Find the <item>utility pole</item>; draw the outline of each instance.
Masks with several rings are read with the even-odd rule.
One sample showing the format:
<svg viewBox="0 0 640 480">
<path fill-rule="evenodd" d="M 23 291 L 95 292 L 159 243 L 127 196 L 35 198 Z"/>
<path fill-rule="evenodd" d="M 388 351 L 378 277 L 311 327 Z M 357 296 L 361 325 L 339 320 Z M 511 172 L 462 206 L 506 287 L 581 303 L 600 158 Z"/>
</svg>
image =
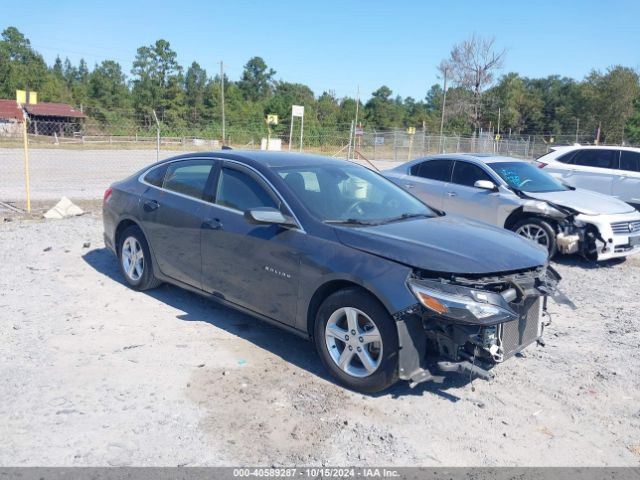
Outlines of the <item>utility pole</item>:
<svg viewBox="0 0 640 480">
<path fill-rule="evenodd" d="M 579 118 L 576 118 L 576 128 L 575 143 L 577 144 L 579 140 Z"/>
<path fill-rule="evenodd" d="M 501 109 L 499 106 L 498 114 L 497 131 L 497 135 L 500 135 L 500 129 L 501 113 Z"/>
<path fill-rule="evenodd" d="M 226 134 L 225 129 L 226 131 L 225 118 L 225 111 L 224 88 L 224 74 L 223 61 L 220 61 L 220 70 L 221 92 L 221 113 L 222 119 L 221 117 L 222 125 L 222 145 L 225 145 Z"/>
<path fill-rule="evenodd" d="M 359 103 L 359 84 L 357 87 L 356 106 L 356 108 L 354 124 L 354 134 L 356 133 L 355 132 L 358 127 L 358 123 Z M 353 156 L 354 160 L 356 156 L 355 148 L 356 140 L 355 134 L 354 136 L 354 141 Z"/>
<path fill-rule="evenodd" d="M 354 133 L 354 124 L 353 120 L 352 120 L 350 128 L 349 142 L 348 147 L 347 160 L 351 159 L 352 144 Z"/>
<path fill-rule="evenodd" d="M 152 111 L 154 119 L 156 123 L 156 151 L 157 155 L 156 161 L 159 161 L 160 145 L 160 126 L 158 118 L 156 114 L 155 109 L 152 110 Z"/>
<path fill-rule="evenodd" d="M 445 67 L 444 72 L 444 85 L 443 94 L 442 111 L 441 115 L 440 134 L 440 153 L 443 153 L 444 149 L 443 136 L 443 129 L 445 109 L 446 102 L 447 84 L 447 70 Z"/>
</svg>

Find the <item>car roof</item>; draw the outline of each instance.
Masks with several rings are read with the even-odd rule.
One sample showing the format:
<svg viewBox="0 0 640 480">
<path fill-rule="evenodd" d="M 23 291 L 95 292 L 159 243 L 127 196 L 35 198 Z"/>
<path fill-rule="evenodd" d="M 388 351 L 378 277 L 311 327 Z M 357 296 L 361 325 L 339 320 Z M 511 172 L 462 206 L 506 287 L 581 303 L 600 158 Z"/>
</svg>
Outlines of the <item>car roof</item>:
<svg viewBox="0 0 640 480">
<path fill-rule="evenodd" d="M 527 162 L 526 160 L 505 156 L 496 155 L 488 153 L 457 153 L 455 154 L 442 154 L 426 156 L 403 164 L 403 166 L 408 166 L 428 160 L 454 160 L 469 161 L 472 163 L 487 163 L 510 162 Z"/>
<path fill-rule="evenodd" d="M 621 146 L 611 145 L 582 145 L 576 144 L 574 145 L 560 146 L 556 146 L 550 147 L 551 151 L 563 152 L 567 152 L 572 150 L 583 149 L 591 149 L 596 150 L 600 149 L 605 150 L 612 150 L 610 149 L 623 150 L 636 152 L 640 152 L 640 148 L 636 147 Z"/>
<path fill-rule="evenodd" d="M 269 168 L 298 166 L 327 165 L 352 165 L 355 163 L 339 159 L 317 155 L 302 153 L 247 150 L 224 150 L 222 151 L 200 152 L 195 152 L 172 157 L 162 161 L 161 163 L 194 157 L 235 160 L 253 167 L 265 167 Z"/>
</svg>

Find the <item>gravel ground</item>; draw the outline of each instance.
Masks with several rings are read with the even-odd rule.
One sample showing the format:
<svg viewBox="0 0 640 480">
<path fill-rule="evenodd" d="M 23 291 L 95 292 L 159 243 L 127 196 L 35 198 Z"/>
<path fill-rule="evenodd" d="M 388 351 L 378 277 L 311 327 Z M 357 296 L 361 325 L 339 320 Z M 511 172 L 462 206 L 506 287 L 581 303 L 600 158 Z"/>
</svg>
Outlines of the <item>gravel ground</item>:
<svg viewBox="0 0 640 480">
<path fill-rule="evenodd" d="M 311 344 L 237 312 L 169 285 L 141 294 L 126 288 L 119 276 L 115 259 L 102 247 L 100 214 L 92 213 L 76 218 L 54 221 L 16 219 L 0 224 L 0 392 L 0 466 L 247 465 L 326 465 L 453 466 L 640 466 L 640 297 L 640 258 L 595 266 L 573 257 L 556 265 L 564 278 L 562 289 L 579 306 L 577 311 L 549 302 L 553 320 L 546 332 L 546 348 L 533 346 L 495 369 L 497 376 L 492 382 L 452 377 L 442 385 L 423 384 L 412 390 L 404 383 L 381 395 L 363 396 L 334 385 L 323 370 Z"/>
</svg>

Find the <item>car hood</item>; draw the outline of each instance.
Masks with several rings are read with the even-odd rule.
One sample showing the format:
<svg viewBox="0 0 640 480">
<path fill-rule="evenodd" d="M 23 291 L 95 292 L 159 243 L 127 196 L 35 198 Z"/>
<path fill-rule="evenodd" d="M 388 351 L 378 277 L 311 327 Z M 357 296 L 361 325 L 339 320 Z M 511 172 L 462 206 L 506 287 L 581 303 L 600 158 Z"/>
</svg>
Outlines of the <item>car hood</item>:
<svg viewBox="0 0 640 480">
<path fill-rule="evenodd" d="M 634 208 L 622 201 L 613 197 L 584 189 L 571 190 L 555 192 L 535 193 L 524 192 L 530 197 L 551 202 L 563 206 L 573 209 L 581 213 L 589 215 L 600 215 L 629 213 L 634 211 Z"/>
<path fill-rule="evenodd" d="M 340 242 L 350 247 L 417 268 L 436 272 L 466 274 L 485 274 L 528 269 L 543 265 L 547 262 L 547 253 L 545 249 L 508 231 L 486 224 L 472 221 L 456 216 L 448 215 L 442 217 L 411 219 L 377 226 L 357 227 L 336 226 L 335 230 Z"/>
</svg>

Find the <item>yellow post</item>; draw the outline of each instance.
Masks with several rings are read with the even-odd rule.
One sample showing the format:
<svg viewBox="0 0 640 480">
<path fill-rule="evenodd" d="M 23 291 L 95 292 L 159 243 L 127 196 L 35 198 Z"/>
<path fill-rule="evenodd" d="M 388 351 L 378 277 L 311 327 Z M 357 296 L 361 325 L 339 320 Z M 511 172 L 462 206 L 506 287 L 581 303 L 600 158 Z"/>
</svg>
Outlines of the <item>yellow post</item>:
<svg viewBox="0 0 640 480">
<path fill-rule="evenodd" d="M 25 114 L 23 122 L 23 130 L 24 152 L 24 161 L 25 175 L 26 189 L 27 211 L 29 213 L 31 213 L 30 192 L 29 160 L 28 143 L 27 118 Z"/>
</svg>

